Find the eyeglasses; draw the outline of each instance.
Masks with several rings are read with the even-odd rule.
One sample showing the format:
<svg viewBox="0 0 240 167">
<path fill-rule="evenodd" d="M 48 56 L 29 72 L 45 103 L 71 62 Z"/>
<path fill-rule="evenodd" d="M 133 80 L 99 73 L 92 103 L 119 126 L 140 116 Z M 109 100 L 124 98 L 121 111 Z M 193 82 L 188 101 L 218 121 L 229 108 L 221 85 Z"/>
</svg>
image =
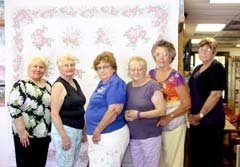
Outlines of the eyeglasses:
<svg viewBox="0 0 240 167">
<path fill-rule="evenodd" d="M 62 66 L 66 68 L 71 68 L 75 67 L 75 64 L 63 64 Z"/>
<path fill-rule="evenodd" d="M 160 56 L 165 57 L 169 56 L 169 53 L 164 52 L 162 53 L 157 53 L 153 56 L 157 57 Z"/>
<path fill-rule="evenodd" d="M 145 70 L 142 68 L 129 68 L 128 70 L 131 72 L 141 72 Z"/>
<path fill-rule="evenodd" d="M 210 48 L 202 48 L 201 46 L 198 50 L 200 51 L 198 52 L 211 52 L 213 50 Z"/>
<path fill-rule="evenodd" d="M 107 69 L 112 66 L 110 65 L 107 65 L 103 66 L 97 66 L 96 69 L 98 71 Z"/>
</svg>

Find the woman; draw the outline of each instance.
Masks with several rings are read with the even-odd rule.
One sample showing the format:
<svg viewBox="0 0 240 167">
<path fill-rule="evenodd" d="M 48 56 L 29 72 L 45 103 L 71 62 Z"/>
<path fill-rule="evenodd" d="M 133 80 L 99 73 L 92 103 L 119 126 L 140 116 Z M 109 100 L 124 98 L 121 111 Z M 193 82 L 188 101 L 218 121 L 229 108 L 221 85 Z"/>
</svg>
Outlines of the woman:
<svg viewBox="0 0 240 167">
<path fill-rule="evenodd" d="M 65 54 L 57 58 L 57 64 L 60 74 L 60 75 L 55 82 L 52 87 L 51 100 L 51 115 L 53 123 L 52 130 L 52 138 L 55 145 L 56 151 L 56 161 L 58 167 L 74 167 L 78 159 L 80 150 L 82 137 L 84 134 L 83 130 L 84 128 L 84 115 L 85 113 L 84 106 L 86 99 L 77 81 L 73 77 L 75 73 L 75 66 L 77 59 L 73 55 L 69 54 Z"/>
<path fill-rule="evenodd" d="M 191 167 L 223 167 L 223 133 L 225 122 L 225 115 L 223 105 L 222 97 L 222 93 L 226 87 L 226 73 L 224 68 L 221 63 L 214 59 L 216 52 L 217 45 L 215 40 L 209 37 L 202 39 L 198 45 L 199 57 L 202 63 L 195 68 L 190 78 L 189 82 L 190 92 L 192 100 L 192 105 L 190 121 L 190 149 Z M 204 153 L 204 156 L 199 155 L 200 153 Z"/>
<path fill-rule="evenodd" d="M 48 65 L 48 61 L 43 55 L 38 55 L 31 58 L 28 64 L 28 77 L 18 81 L 14 84 L 10 93 L 9 98 L 7 103 L 8 109 L 13 120 L 13 134 L 15 149 L 16 163 L 17 167 L 28 167 L 32 166 L 37 167 L 45 167 L 50 139 L 51 120 L 50 117 L 50 99 L 51 85 L 48 81 L 43 78 L 47 70 Z"/>
<path fill-rule="evenodd" d="M 151 51 L 154 59 L 158 67 L 155 69 L 150 70 L 149 75 L 158 82 L 163 93 L 166 103 L 167 112 L 165 116 L 162 116 L 158 124 L 163 127 L 162 138 L 162 153 L 160 163 L 160 167 L 183 167 L 184 161 L 184 150 L 186 130 L 186 114 L 191 107 L 191 101 L 190 96 L 185 80 L 181 74 L 176 70 L 171 67 L 171 64 L 174 59 L 176 55 L 176 52 L 173 44 L 165 40 L 158 40 L 153 46 Z"/>
<path fill-rule="evenodd" d="M 88 106 L 86 110 L 86 122 L 88 143 L 89 145 L 88 149 L 89 163 L 90 167 L 114 167 L 112 166 L 120 167 L 122 159 L 126 149 L 129 142 L 129 130 L 124 119 L 125 105 L 127 96 L 126 95 L 126 85 L 124 81 L 116 74 L 117 68 L 116 60 L 113 53 L 105 51 L 98 55 L 95 59 L 93 65 L 95 69 L 100 80 L 89 101 Z"/>
<path fill-rule="evenodd" d="M 133 162 L 134 167 L 157 167 L 159 162 L 160 155 L 161 141 L 161 128 L 157 126 L 158 121 L 160 116 L 164 115 L 166 110 L 163 95 L 161 91 L 157 82 L 151 79 L 146 75 L 147 69 L 147 62 L 142 57 L 136 56 L 130 59 L 128 65 L 128 73 L 132 80 L 132 81 L 127 84 L 128 101 L 127 102 L 127 110 L 125 114 L 125 117 L 128 122 L 128 124 L 130 131 L 130 150 Z"/>
</svg>

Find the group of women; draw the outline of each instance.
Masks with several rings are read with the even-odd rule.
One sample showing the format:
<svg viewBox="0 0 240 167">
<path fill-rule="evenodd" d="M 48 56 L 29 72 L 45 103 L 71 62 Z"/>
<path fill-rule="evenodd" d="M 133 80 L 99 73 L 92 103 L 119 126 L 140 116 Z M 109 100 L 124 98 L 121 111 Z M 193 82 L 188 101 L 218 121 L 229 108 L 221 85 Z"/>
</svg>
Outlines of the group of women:
<svg viewBox="0 0 240 167">
<path fill-rule="evenodd" d="M 189 82 L 189 88 L 183 76 L 176 70 L 172 68 L 171 64 L 176 56 L 176 52 L 173 44 L 165 40 L 159 40 L 152 47 L 152 55 L 157 67 L 148 71 L 147 62 L 142 56 L 133 56 L 128 63 L 128 74 L 132 81 L 126 84 L 118 75 L 116 71 L 118 67 L 113 53 L 106 51 L 99 54 L 93 62 L 93 66 L 100 80 L 90 99 L 85 111 L 84 106 L 87 100 L 78 83 L 74 78 L 76 60 L 74 56 L 68 54 L 58 57 L 57 63 L 60 75 L 52 85 L 43 78 L 48 66 L 47 60 L 41 56 L 36 56 L 30 60 L 28 67 L 28 77 L 18 81 L 14 84 L 9 96 L 8 107 L 10 114 L 13 119 L 13 130 L 17 167 L 24 167 L 32 166 L 39 167 L 44 167 L 46 163 L 49 144 L 51 137 L 55 145 L 57 166 L 72 167 L 76 164 L 78 158 L 82 140 L 88 140 L 89 167 L 118 167 L 123 166 L 126 159 L 130 160 L 130 166 L 139 167 L 183 167 L 184 161 L 184 149 L 186 130 L 187 114 L 189 110 L 190 134 L 191 167 L 222 167 L 222 159 L 221 144 L 223 137 L 223 129 L 225 120 L 221 95 L 226 85 L 226 76 L 224 68 L 214 57 L 216 53 L 216 42 L 211 38 L 204 38 L 199 44 L 199 56 L 203 63 L 195 68 Z M 205 154 L 199 157 L 199 153 Z"/>
</svg>

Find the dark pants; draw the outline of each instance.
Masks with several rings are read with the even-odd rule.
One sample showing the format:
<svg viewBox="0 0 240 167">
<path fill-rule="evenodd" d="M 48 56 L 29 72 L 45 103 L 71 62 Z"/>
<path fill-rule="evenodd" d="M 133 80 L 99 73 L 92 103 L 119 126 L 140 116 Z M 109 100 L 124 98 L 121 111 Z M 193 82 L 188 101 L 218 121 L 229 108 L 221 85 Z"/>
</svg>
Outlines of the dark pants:
<svg viewBox="0 0 240 167">
<path fill-rule="evenodd" d="M 222 123 L 211 125 L 203 125 L 191 126 L 190 129 L 189 139 L 190 141 L 190 166 L 193 167 L 223 167 L 223 138 L 224 122 L 220 122 Z"/>
<path fill-rule="evenodd" d="M 45 167 L 45 166 L 47 159 L 48 150 L 50 141 L 51 140 L 50 137 L 38 138 L 31 138 L 30 141 L 30 145 L 27 147 L 26 148 L 22 146 L 21 142 L 20 144 L 20 139 L 18 136 L 14 136 L 15 151 L 16 161 L 17 167 Z"/>
</svg>

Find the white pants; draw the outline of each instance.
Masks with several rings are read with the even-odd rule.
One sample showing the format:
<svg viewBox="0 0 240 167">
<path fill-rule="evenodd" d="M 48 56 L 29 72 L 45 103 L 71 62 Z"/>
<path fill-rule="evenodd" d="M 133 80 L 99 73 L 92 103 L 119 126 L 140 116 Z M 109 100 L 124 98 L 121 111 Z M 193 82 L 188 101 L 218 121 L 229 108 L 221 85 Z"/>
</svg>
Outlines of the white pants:
<svg viewBox="0 0 240 167">
<path fill-rule="evenodd" d="M 92 167 L 119 167 L 121 166 L 121 162 L 129 142 L 129 130 L 127 125 L 126 125 L 120 129 L 117 130 L 109 133 L 101 134 L 100 141 L 97 145 L 92 142 L 92 135 L 87 135 L 88 141 L 89 147 L 88 145 L 88 150 L 89 162 L 90 162 L 89 166 Z"/>
</svg>

